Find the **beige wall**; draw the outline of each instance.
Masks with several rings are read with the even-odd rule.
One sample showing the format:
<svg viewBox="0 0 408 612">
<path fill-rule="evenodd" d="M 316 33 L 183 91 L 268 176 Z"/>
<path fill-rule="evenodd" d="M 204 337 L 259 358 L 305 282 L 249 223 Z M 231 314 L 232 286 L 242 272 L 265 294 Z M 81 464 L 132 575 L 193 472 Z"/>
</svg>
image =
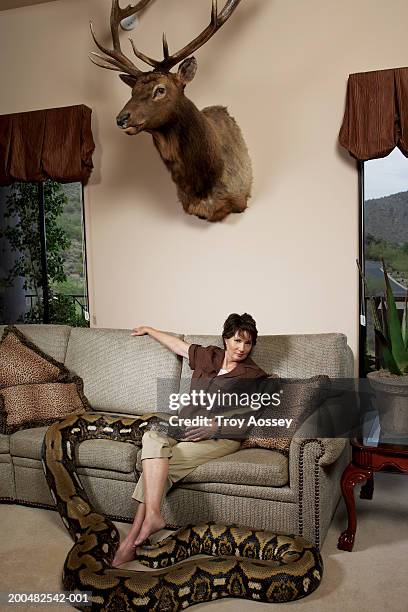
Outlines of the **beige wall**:
<svg viewBox="0 0 408 612">
<path fill-rule="evenodd" d="M 12 9 L 30 5 L 38 4 L 57 0 L 0 0 L 0 11 Z"/>
<path fill-rule="evenodd" d="M 92 16 L 98 33 L 106 38 L 110 0 L 62 0 L 0 13 L 2 73 L 0 113 L 6 113 L 83 103 L 93 108 L 93 129 L 96 142 L 95 170 L 86 192 L 86 209 L 90 294 L 94 326 L 127 328 L 143 323 L 174 331 L 211 333 L 218 331 L 228 312 L 253 312 L 261 333 L 303 333 L 336 331 L 345 332 L 355 353 L 358 341 L 358 281 L 355 261 L 358 251 L 358 180 L 355 162 L 339 149 L 337 138 L 343 113 L 348 73 L 407 65 L 406 25 L 408 21 L 407 0 L 244 0 L 234 16 L 206 46 L 196 53 L 200 68 L 187 93 L 197 105 L 226 104 L 243 129 L 253 161 L 255 180 L 250 208 L 243 214 L 231 216 L 223 223 L 210 224 L 185 214 L 177 200 L 174 186 L 147 133 L 128 138 L 115 127 L 115 116 L 127 99 L 129 91 L 113 72 L 96 68 L 86 57 L 92 46 L 87 22 Z M 132 35 L 144 52 L 159 57 L 161 31 L 167 31 L 171 51 L 183 45 L 208 22 L 210 0 L 156 0 Z"/>
</svg>

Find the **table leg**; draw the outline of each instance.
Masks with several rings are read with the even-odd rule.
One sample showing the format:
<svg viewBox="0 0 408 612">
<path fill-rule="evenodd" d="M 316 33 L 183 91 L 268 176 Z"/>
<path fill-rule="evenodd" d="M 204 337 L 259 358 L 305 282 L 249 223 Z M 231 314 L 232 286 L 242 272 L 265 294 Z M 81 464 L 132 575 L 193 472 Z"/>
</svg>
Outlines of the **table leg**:
<svg viewBox="0 0 408 612">
<path fill-rule="evenodd" d="M 372 474 L 372 476 L 368 478 L 366 483 L 362 485 L 360 492 L 360 498 L 362 499 L 366 499 L 370 500 L 373 498 L 374 484 L 374 477 Z"/>
<path fill-rule="evenodd" d="M 341 479 L 341 487 L 348 514 L 348 524 L 347 529 L 342 532 L 339 538 L 337 546 L 340 550 L 352 551 L 353 547 L 357 523 L 354 496 L 354 486 L 359 483 L 361 483 L 372 477 L 372 470 L 364 468 L 358 467 L 350 463 L 345 470 Z"/>
</svg>

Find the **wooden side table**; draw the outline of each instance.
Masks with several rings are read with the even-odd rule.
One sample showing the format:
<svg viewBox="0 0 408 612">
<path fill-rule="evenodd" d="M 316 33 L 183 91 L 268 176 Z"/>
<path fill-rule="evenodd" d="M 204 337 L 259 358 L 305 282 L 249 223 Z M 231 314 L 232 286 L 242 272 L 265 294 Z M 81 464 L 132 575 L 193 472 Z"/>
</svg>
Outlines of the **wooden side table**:
<svg viewBox="0 0 408 612">
<path fill-rule="evenodd" d="M 408 474 L 408 446 L 400 446 L 388 444 L 381 444 L 377 446 L 365 446 L 361 440 L 353 439 L 351 443 L 352 447 L 352 460 L 343 473 L 341 480 L 341 487 L 348 514 L 348 527 L 340 535 L 337 546 L 341 550 L 352 551 L 355 537 L 357 522 L 354 495 L 354 488 L 356 484 L 363 483 L 360 493 L 360 498 L 372 500 L 374 488 L 374 473 L 380 471 L 396 471 L 403 474 Z"/>
</svg>

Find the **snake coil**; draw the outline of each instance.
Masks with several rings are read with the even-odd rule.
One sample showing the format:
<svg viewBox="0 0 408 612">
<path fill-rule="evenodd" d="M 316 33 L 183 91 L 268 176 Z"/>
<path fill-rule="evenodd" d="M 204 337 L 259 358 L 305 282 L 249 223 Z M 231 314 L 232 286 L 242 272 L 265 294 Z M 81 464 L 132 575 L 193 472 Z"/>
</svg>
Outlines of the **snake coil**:
<svg viewBox="0 0 408 612">
<path fill-rule="evenodd" d="M 119 544 L 119 532 L 112 522 L 94 510 L 76 472 L 75 457 L 76 445 L 85 440 L 99 438 L 127 442 L 140 446 L 144 427 L 159 420 L 152 414 L 128 418 L 91 413 L 74 415 L 51 425 L 45 435 L 42 452 L 42 461 L 47 481 L 61 518 L 75 543 L 67 555 L 63 571 L 63 585 L 66 591 L 90 594 L 90 605 L 73 604 L 80 610 L 107 612 L 143 611 L 176 612 L 194 604 L 226 597 L 236 597 L 265 602 L 285 602 L 301 598 L 313 592 L 321 583 L 323 568 L 322 557 L 317 549 L 299 536 L 278 535 L 267 531 L 209 523 L 185 526 L 155 545 L 136 548 L 136 560 L 156 571 L 135 571 L 112 568 L 111 563 Z M 200 558 L 172 566 L 196 554 L 208 554 L 213 558 Z"/>
</svg>

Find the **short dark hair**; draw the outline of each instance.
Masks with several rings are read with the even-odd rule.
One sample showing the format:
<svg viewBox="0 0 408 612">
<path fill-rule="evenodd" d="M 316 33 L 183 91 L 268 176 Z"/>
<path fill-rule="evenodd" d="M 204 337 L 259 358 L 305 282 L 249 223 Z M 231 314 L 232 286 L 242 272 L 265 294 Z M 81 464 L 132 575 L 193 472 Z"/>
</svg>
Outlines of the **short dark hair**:
<svg viewBox="0 0 408 612">
<path fill-rule="evenodd" d="M 253 347 L 256 343 L 258 334 L 255 321 L 251 315 L 247 313 L 240 315 L 236 313 L 232 313 L 227 318 L 224 324 L 222 336 L 225 349 L 225 339 L 228 339 L 234 336 L 237 331 L 245 332 L 249 334 L 251 338 Z"/>
</svg>

